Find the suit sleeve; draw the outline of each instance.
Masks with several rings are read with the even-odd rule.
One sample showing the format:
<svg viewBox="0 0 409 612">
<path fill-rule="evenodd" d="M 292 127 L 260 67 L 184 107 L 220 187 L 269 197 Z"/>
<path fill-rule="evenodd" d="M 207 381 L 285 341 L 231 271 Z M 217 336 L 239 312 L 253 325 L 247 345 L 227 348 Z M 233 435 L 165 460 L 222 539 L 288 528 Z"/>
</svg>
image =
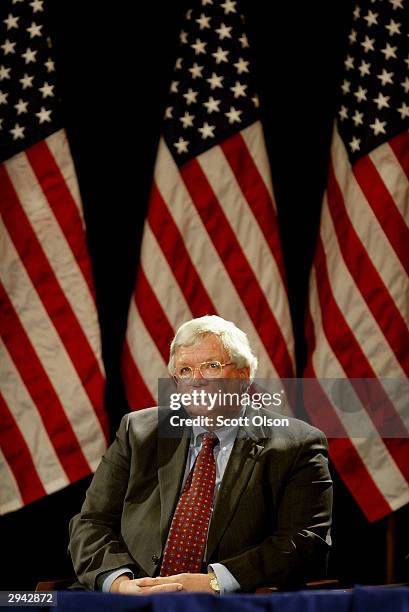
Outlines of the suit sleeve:
<svg viewBox="0 0 409 612">
<path fill-rule="evenodd" d="M 129 480 L 130 452 L 128 441 L 128 414 L 122 420 L 114 441 L 103 457 L 87 492 L 85 501 L 79 514 L 70 521 L 70 540 L 68 549 L 71 556 L 75 572 L 80 583 L 90 590 L 98 590 L 98 585 L 97 579 L 99 574 L 125 566 L 136 570 L 135 560 L 130 556 L 120 536 L 120 525 L 123 503 Z"/>
<path fill-rule="evenodd" d="M 302 585 L 308 579 L 325 577 L 328 552 L 331 542 L 330 533 L 332 506 L 332 482 L 328 467 L 326 436 L 314 428 L 300 446 L 283 487 L 278 509 L 277 527 L 273 534 L 260 543 L 231 558 L 217 560 L 229 570 L 239 583 L 243 591 L 251 591 L 260 586 L 276 586 L 280 588 L 289 588 Z"/>
</svg>

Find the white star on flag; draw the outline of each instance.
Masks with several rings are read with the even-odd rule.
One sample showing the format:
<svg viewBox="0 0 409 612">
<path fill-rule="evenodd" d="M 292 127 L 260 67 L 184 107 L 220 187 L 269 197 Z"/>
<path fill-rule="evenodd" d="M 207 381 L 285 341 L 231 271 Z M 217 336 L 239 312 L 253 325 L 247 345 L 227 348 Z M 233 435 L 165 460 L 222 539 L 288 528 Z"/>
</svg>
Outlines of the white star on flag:
<svg viewBox="0 0 409 612">
<path fill-rule="evenodd" d="M 215 125 L 210 125 L 206 122 L 204 122 L 203 126 L 197 129 L 200 133 L 201 131 L 202 138 L 206 139 L 207 138 L 209 137 L 214 138 L 214 135 Z"/>
<path fill-rule="evenodd" d="M 240 116 L 243 112 L 241 110 L 237 110 L 232 106 L 231 106 L 229 111 L 224 114 L 228 117 L 229 123 L 233 123 L 237 122 L 239 123 L 241 121 Z"/>
</svg>

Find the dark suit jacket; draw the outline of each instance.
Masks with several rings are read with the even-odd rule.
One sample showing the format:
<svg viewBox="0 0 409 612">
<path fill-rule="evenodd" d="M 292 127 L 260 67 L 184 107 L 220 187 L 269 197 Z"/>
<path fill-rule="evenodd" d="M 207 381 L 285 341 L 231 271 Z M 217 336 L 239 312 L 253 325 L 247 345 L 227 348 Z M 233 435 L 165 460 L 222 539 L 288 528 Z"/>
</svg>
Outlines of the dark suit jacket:
<svg viewBox="0 0 409 612">
<path fill-rule="evenodd" d="M 325 573 L 330 537 L 332 498 L 332 482 L 328 469 L 326 440 L 322 432 L 300 420 L 290 419 L 290 427 L 257 427 L 252 424 L 252 415 L 280 416 L 268 410 L 247 409 L 251 424 L 241 429 L 233 447 L 217 496 L 208 536 L 206 562 L 221 562 L 231 571 L 245 592 L 262 585 L 295 586 L 310 577 L 322 577 Z M 126 565 L 134 569 L 136 577 L 157 575 L 168 532 L 181 487 L 189 448 L 190 432 L 185 428 L 180 438 L 158 438 L 158 408 L 150 408 L 128 414 L 123 418 L 115 440 L 102 459 L 89 488 L 81 512 L 71 520 L 69 549 L 78 579 L 86 589 L 96 589 L 98 574 Z M 166 409 L 159 418 L 167 421 L 170 412 Z"/>
</svg>

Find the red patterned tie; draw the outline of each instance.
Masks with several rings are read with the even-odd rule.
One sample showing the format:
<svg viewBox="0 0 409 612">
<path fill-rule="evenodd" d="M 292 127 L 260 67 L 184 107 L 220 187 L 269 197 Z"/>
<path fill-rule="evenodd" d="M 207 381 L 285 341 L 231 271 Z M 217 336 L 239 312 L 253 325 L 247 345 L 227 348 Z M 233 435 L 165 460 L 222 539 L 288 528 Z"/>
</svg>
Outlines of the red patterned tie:
<svg viewBox="0 0 409 612">
<path fill-rule="evenodd" d="M 215 483 L 216 479 L 216 468 L 213 449 L 218 439 L 214 433 L 204 434 L 201 448 L 193 468 L 190 472 L 182 491 L 174 513 L 165 548 L 161 567 L 160 576 L 168 576 L 185 572 L 194 573 L 200 573 L 206 546 L 207 536 L 212 508 Z"/>
</svg>

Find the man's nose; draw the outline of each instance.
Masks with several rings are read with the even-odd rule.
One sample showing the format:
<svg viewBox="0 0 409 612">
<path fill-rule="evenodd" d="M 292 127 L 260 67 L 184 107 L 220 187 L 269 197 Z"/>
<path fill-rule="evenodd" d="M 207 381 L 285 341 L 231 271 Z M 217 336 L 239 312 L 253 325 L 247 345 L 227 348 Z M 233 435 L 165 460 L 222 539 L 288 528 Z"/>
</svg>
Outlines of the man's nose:
<svg viewBox="0 0 409 612">
<path fill-rule="evenodd" d="M 200 367 L 202 366 L 198 365 L 196 366 L 192 366 L 193 373 L 193 377 L 195 377 L 196 371 L 199 375 L 199 377 L 204 378 L 201 371 Z"/>
<path fill-rule="evenodd" d="M 192 377 L 190 381 L 192 385 L 200 386 L 204 384 L 204 382 L 207 382 L 207 380 L 203 375 L 200 369 L 200 366 L 191 366 L 193 371 L 192 372 Z"/>
</svg>

